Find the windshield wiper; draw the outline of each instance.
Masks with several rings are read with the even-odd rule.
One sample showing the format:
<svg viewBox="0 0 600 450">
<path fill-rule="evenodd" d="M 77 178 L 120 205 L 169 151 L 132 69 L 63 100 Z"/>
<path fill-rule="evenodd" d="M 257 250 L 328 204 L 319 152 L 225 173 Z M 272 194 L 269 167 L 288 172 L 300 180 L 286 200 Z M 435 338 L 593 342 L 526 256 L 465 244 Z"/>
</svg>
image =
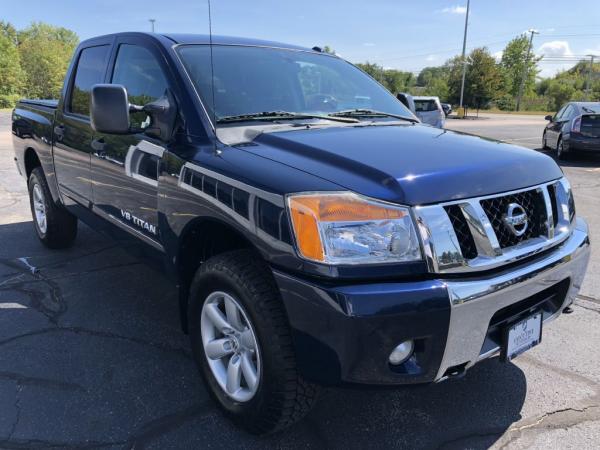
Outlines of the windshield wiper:
<svg viewBox="0 0 600 450">
<path fill-rule="evenodd" d="M 333 117 L 328 115 L 308 114 L 284 111 L 265 111 L 263 112 L 252 113 L 222 117 L 217 120 L 217 123 L 227 123 L 249 121 L 255 120 L 262 121 L 275 121 L 283 119 L 285 120 L 304 119 L 321 119 L 349 123 L 356 123 L 360 121 L 349 117 Z"/>
<path fill-rule="evenodd" d="M 350 109 L 329 114 L 329 116 L 334 117 L 390 117 L 408 121 L 416 123 L 420 122 L 416 119 L 411 117 L 394 114 L 385 112 L 377 111 L 369 109 Z"/>
</svg>

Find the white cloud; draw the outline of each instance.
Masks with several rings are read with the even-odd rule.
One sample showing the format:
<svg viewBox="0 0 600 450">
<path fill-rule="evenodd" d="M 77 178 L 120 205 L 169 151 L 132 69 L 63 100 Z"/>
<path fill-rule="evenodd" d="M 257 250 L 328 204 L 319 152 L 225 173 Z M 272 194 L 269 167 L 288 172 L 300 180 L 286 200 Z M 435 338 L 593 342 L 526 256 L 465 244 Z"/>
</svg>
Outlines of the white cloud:
<svg viewBox="0 0 600 450">
<path fill-rule="evenodd" d="M 572 57 L 573 53 L 568 42 L 566 41 L 560 41 L 549 41 L 541 44 L 536 53 L 539 56 L 544 56 L 545 58 L 568 57 Z M 578 62 L 574 57 L 572 62 L 567 59 L 564 62 L 556 61 L 544 63 L 544 59 L 539 63 L 540 71 L 539 77 L 552 77 L 557 73 L 568 69 L 574 66 Z"/>
<path fill-rule="evenodd" d="M 437 61 L 437 56 L 433 55 L 430 55 L 426 57 L 426 61 L 431 62 L 435 61 L 436 59 Z"/>
<path fill-rule="evenodd" d="M 503 55 L 503 51 L 501 50 L 498 51 L 493 53 L 492 55 L 495 59 L 497 62 L 501 60 Z"/>
<path fill-rule="evenodd" d="M 572 56 L 573 54 L 567 41 L 550 41 L 542 44 L 539 48 L 537 53 L 541 55 L 550 56 Z"/>
<path fill-rule="evenodd" d="M 462 15 L 466 13 L 467 8 L 464 6 L 455 5 L 455 6 L 443 8 L 444 9 L 439 10 L 439 12 L 453 14 Z"/>
<path fill-rule="evenodd" d="M 587 55 L 591 55 L 600 56 L 600 43 L 595 49 L 591 48 L 585 49 L 583 53 L 583 54 Z"/>
</svg>

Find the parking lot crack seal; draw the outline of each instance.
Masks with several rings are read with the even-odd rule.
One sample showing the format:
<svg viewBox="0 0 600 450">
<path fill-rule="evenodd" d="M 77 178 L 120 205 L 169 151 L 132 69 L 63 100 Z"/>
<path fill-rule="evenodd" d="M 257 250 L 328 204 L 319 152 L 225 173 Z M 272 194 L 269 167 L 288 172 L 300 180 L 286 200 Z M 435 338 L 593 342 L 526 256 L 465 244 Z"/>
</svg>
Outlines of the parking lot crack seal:
<svg viewBox="0 0 600 450">
<path fill-rule="evenodd" d="M 188 359 L 192 358 L 190 353 L 186 348 L 166 345 L 161 343 L 123 335 L 107 331 L 95 330 L 79 327 L 70 327 L 56 326 L 58 327 L 45 328 L 14 336 L 0 341 L 0 347 L 25 338 L 43 335 L 53 333 L 65 333 L 83 334 L 103 338 L 123 340 L 138 344 L 155 348 L 164 351 L 177 353 Z"/>
<path fill-rule="evenodd" d="M 131 449 L 140 449 L 144 448 L 152 441 L 180 427 L 188 421 L 196 417 L 200 417 L 208 415 L 213 411 L 210 406 L 210 402 L 192 406 L 183 410 L 157 418 L 142 425 L 140 430 L 127 440 L 126 448 Z"/>
<path fill-rule="evenodd" d="M 25 385 L 33 385 L 48 388 L 53 388 L 65 390 L 70 390 L 85 391 L 85 388 L 79 384 L 56 380 L 34 377 L 29 377 L 21 374 L 10 372 L 0 371 L 0 379 L 6 379 L 15 381 L 22 387 Z"/>
<path fill-rule="evenodd" d="M 523 436 L 523 432 L 544 430 L 549 429 L 567 429 L 585 422 L 600 420 L 600 405 L 594 404 L 578 408 L 569 407 L 560 409 L 543 414 L 530 423 L 515 427 L 508 430 L 504 437 L 505 441 L 499 449 L 504 449 L 516 440 Z"/>
<path fill-rule="evenodd" d="M 16 387 L 15 402 L 14 406 L 16 411 L 15 420 L 11 428 L 10 432 L 8 436 L 8 440 L 10 440 L 14 434 L 20 420 L 21 412 L 20 399 L 20 395 L 22 388 L 22 384 L 17 380 Z"/>
<path fill-rule="evenodd" d="M 600 314 L 600 310 L 595 309 L 593 308 L 587 307 L 579 303 L 576 303 L 577 306 L 588 311 Z"/>
</svg>

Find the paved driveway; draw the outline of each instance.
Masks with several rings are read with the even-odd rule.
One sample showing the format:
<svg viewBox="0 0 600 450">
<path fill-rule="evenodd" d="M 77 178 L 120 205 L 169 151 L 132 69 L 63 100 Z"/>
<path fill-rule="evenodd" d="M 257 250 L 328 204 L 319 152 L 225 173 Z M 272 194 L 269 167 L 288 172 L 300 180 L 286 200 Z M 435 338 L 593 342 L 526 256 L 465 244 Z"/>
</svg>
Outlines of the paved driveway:
<svg viewBox="0 0 600 450">
<path fill-rule="evenodd" d="M 512 448 L 596 448 L 600 439 L 600 302 L 596 301 L 598 264 L 587 278 L 584 295 L 572 314 L 564 316 L 544 331 L 544 344 L 507 365 L 491 359 L 473 368 L 463 379 L 431 386 L 396 389 L 328 389 L 307 419 L 282 434 L 261 439 L 249 436 L 232 427 L 211 403 L 194 367 L 186 337 L 179 330 L 175 290 L 161 275 L 149 269 L 105 237 L 82 225 L 75 247 L 66 251 L 48 251 L 34 237 L 24 181 L 17 176 L 12 159 L 8 114 L 0 112 L 0 448 L 327 448 L 480 448 L 508 446 Z M 574 183 L 580 212 L 592 219 L 595 234 L 600 228 L 598 207 L 600 162 L 588 161 L 565 168 Z M 448 123 L 467 130 L 493 134 L 504 127 L 489 121 Z M 517 133 L 540 133 L 533 123 Z"/>
</svg>

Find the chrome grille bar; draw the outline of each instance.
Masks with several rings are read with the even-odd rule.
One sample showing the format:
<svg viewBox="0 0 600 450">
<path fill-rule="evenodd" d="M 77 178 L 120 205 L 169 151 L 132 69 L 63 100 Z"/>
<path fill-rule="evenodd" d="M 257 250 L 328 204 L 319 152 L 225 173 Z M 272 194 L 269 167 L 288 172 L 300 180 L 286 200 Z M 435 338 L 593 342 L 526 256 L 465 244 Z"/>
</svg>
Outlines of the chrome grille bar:
<svg viewBox="0 0 600 450">
<path fill-rule="evenodd" d="M 563 179 L 519 190 L 493 195 L 449 202 L 438 205 L 415 207 L 414 212 L 417 221 L 423 247 L 430 271 L 438 273 L 458 273 L 488 270 L 517 261 L 544 251 L 564 241 L 572 233 L 572 222 L 570 218 L 570 186 L 567 180 Z M 482 200 L 492 199 L 521 193 L 535 190 L 543 197 L 543 209 L 545 209 L 544 232 L 538 236 L 534 236 L 510 247 L 502 248 L 492 225 L 481 204 Z M 464 216 L 477 250 L 477 257 L 468 259 L 463 255 L 457 235 L 446 209 L 449 205 L 458 205 Z M 559 218 L 554 218 L 549 190 L 550 185 L 556 186 L 556 202 Z"/>
</svg>

